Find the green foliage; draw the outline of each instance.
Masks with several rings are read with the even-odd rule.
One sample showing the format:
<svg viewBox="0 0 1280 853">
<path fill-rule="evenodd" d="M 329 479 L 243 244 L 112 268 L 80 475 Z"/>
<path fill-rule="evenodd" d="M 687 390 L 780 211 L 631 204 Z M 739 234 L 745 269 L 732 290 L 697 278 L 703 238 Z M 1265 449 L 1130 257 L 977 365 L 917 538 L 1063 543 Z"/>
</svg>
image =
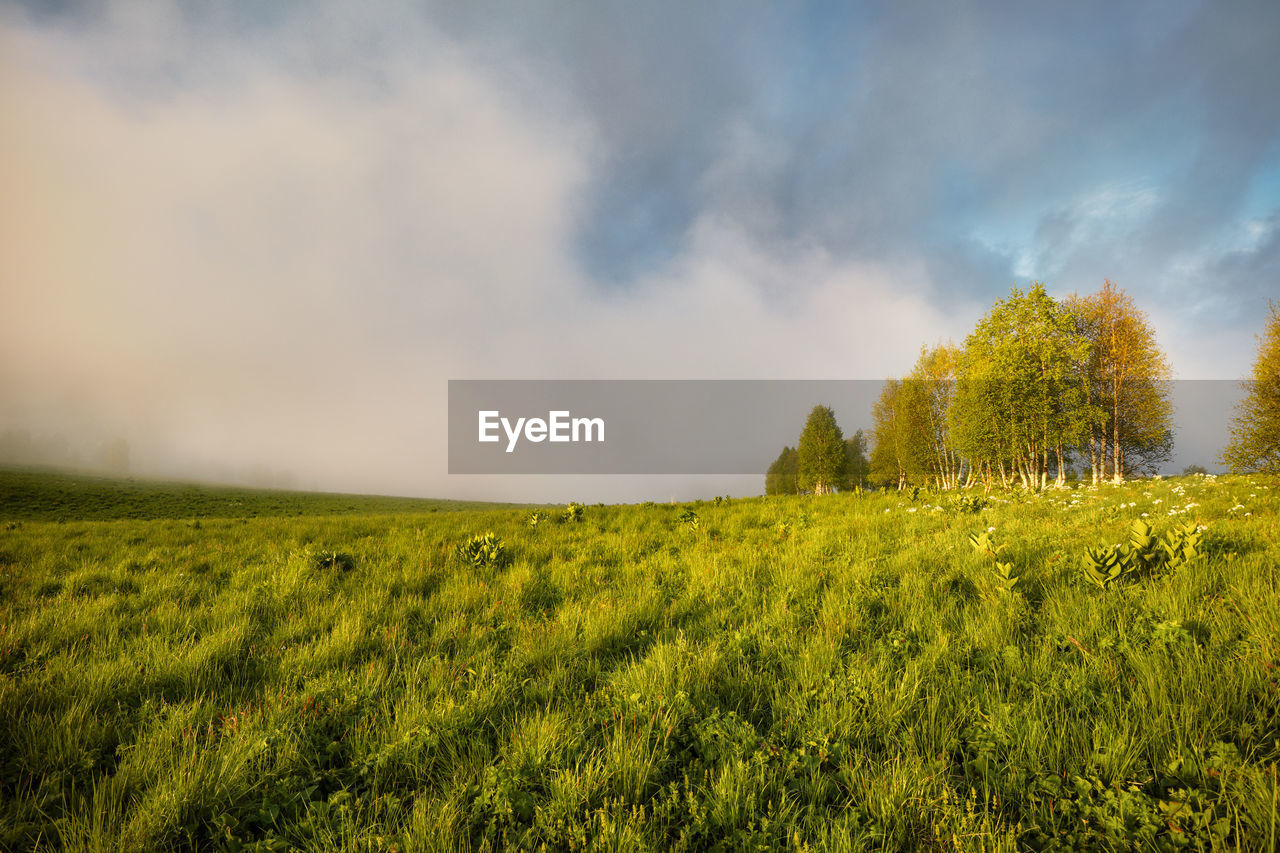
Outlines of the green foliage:
<svg viewBox="0 0 1280 853">
<path fill-rule="evenodd" d="M 923 397 L 920 384 L 901 380 L 888 380 L 882 387 L 879 397 L 873 407 L 873 426 L 872 433 L 874 444 L 868 467 L 868 476 L 871 483 L 878 486 L 901 489 L 909 484 L 921 482 L 926 475 L 927 465 L 924 428 L 922 414 Z"/>
<path fill-rule="evenodd" d="M 698 513 L 691 508 L 686 507 L 682 511 L 676 518 L 676 522 L 686 526 L 692 530 L 697 530 L 700 525 L 700 519 Z"/>
<path fill-rule="evenodd" d="M 799 457 L 795 448 L 788 446 L 783 448 L 779 456 L 770 466 L 766 474 L 766 495 L 780 495 L 799 494 Z"/>
<path fill-rule="evenodd" d="M 981 555 L 990 560 L 999 581 L 1006 590 L 1012 590 L 1021 578 L 1021 572 L 1015 569 L 1012 561 L 1000 561 L 1000 556 L 1005 550 L 1008 545 L 1002 544 L 997 545 L 994 541 L 993 530 L 968 533 L 968 540 L 972 548 Z"/>
<path fill-rule="evenodd" d="M 566 507 L 561 517 L 561 521 L 569 523 L 578 523 L 582 521 L 584 517 L 584 506 L 578 503 L 570 502 Z"/>
<path fill-rule="evenodd" d="M 1162 568 L 1174 569 L 1200 556 L 1202 532 L 1194 522 L 1172 527 L 1162 538 L 1156 536 L 1152 526 L 1139 518 L 1131 524 L 1128 544 L 1086 549 L 1082 562 L 1085 577 L 1093 583 L 1105 589 L 1115 582 L 1132 576 L 1149 574 Z"/>
<path fill-rule="evenodd" d="M 1280 303 L 1272 303 L 1264 334 L 1259 343 L 1258 352 L 1250 380 L 1245 383 L 1246 394 L 1239 404 L 1231 426 L 1231 439 L 1222 456 L 1222 461 L 1234 472 L 1252 472 L 1280 473 Z"/>
<path fill-rule="evenodd" d="M 547 518 L 547 514 L 537 511 L 533 511 L 528 514 L 526 518 L 526 524 L 528 527 L 535 528 L 546 521 Z"/>
<path fill-rule="evenodd" d="M 1171 371 L 1146 316 L 1124 292 L 1108 280 L 1098 292 L 1085 297 L 1070 296 L 1065 304 L 1073 316 L 1077 333 L 1090 343 L 1089 354 L 1080 371 L 1083 410 L 1087 432 L 1081 436 L 1080 452 L 1092 469 L 1092 481 L 1119 480 L 1126 476 L 1152 472 L 1172 454 L 1172 406 L 1168 398 L 1168 382 Z"/>
<path fill-rule="evenodd" d="M 1078 375 L 1089 355 L 1090 343 L 1077 333 L 1071 313 L 1060 306 L 1038 282 L 1024 293 L 1015 287 L 1008 298 L 997 302 L 966 340 L 957 371 L 958 383 L 948 414 L 950 433 L 959 451 L 973 462 L 994 466 L 1006 464 L 1025 487 L 1039 489 L 1048 473 L 1047 459 L 1057 448 L 1076 445 L 1086 433 L 1090 415 Z"/>
<path fill-rule="evenodd" d="M 972 532 L 968 534 L 968 539 L 973 549 L 984 556 L 994 559 L 1008 546 L 1004 544 L 996 545 L 993 536 L 993 531 L 986 531 Z"/>
<path fill-rule="evenodd" d="M 1113 545 L 1108 547 L 1087 548 L 1081 562 L 1086 579 L 1105 590 L 1113 583 L 1134 572 L 1135 564 L 1128 553 Z"/>
<path fill-rule="evenodd" d="M 1202 531 L 1195 523 L 1187 523 L 1182 525 L 1176 526 L 1166 533 L 1164 539 L 1159 543 L 1163 552 L 1161 561 L 1170 568 L 1175 568 L 1198 557 L 1203 553 L 1202 544 Z"/>
<path fill-rule="evenodd" d="M 948 414 L 955 396 L 956 372 L 959 366 L 960 351 L 955 346 L 948 344 L 931 348 L 923 347 L 918 361 L 903 384 L 897 417 L 904 422 L 898 426 L 908 434 L 898 437 L 899 452 L 905 457 L 904 466 L 908 471 L 910 479 L 928 484 L 939 489 L 959 488 L 962 468 L 962 461 L 951 435 Z"/>
<path fill-rule="evenodd" d="M 994 566 L 997 576 L 1005 587 L 1005 589 L 1012 590 L 1021 578 L 1021 573 L 1015 570 L 1012 562 L 1005 562 L 995 561 Z"/>
<path fill-rule="evenodd" d="M 818 405 L 811 411 L 801 435 L 797 450 L 798 460 L 798 484 L 800 491 L 821 494 L 834 492 L 846 479 L 847 450 L 833 411 L 829 407 Z"/>
<path fill-rule="evenodd" d="M 976 514 L 989 507 L 991 503 L 989 499 L 982 495 L 958 494 L 951 497 L 949 503 L 954 510 L 960 513 Z"/>
<path fill-rule="evenodd" d="M 840 489 L 847 491 L 859 491 L 867 488 L 870 483 L 870 462 L 868 456 L 868 442 L 863 430 L 857 429 L 853 435 L 846 439 L 846 478 Z"/>
<path fill-rule="evenodd" d="M 780 520 L 776 527 L 779 539 L 786 539 L 800 532 L 808 529 L 810 525 L 811 519 L 808 513 L 800 512 L 789 518 Z"/>
<path fill-rule="evenodd" d="M 506 562 L 506 550 L 502 540 L 491 531 L 484 534 L 474 536 L 457 546 L 456 553 L 461 561 L 474 567 L 499 566 Z"/>
</svg>

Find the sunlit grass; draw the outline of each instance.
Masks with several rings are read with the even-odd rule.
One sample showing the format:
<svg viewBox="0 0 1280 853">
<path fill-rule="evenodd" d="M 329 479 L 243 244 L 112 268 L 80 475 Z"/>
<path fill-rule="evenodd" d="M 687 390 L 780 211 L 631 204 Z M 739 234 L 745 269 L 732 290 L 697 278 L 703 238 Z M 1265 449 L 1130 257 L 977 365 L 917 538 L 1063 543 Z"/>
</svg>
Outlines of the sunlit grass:
<svg viewBox="0 0 1280 853">
<path fill-rule="evenodd" d="M 554 510 L 533 527 L 524 508 L 338 517 L 5 523 L 0 531 L 0 846 L 47 849 L 354 849 L 832 849 L 1269 849 L 1276 844 L 1276 764 L 1280 749 L 1280 604 L 1276 591 L 1280 481 L 1258 477 L 1196 477 L 1024 495 L 995 493 L 979 512 L 937 494 L 774 498 L 673 506 L 587 507 L 579 523 Z M 1084 548 L 1122 541 L 1132 521 L 1145 517 L 1159 532 L 1175 522 L 1205 525 L 1205 555 L 1185 565 L 1098 590 L 1080 571 Z M 1012 592 L 968 539 L 987 530 L 1021 574 Z M 461 560 L 456 547 L 489 531 L 502 541 L 505 557 L 494 563 Z"/>
</svg>

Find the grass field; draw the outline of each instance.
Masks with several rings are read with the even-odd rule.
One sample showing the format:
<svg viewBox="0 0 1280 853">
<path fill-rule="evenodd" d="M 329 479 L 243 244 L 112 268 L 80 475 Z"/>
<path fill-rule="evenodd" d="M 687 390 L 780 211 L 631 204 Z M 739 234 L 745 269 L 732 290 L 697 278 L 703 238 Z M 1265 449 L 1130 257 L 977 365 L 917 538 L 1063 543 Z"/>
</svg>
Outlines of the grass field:
<svg viewBox="0 0 1280 853">
<path fill-rule="evenodd" d="M 270 490 L 191 483 L 125 479 L 64 471 L 0 467 L 0 520 L 91 520 L 182 518 L 247 518 L 259 516 L 284 516 L 428 512 L 444 510 L 492 508 L 494 504 L 429 499 Z"/>
<path fill-rule="evenodd" d="M 41 518 L 0 522 L 0 846 L 13 849 L 602 850 L 1278 850 L 1277 765 L 1280 755 L 1280 610 L 1280 481 L 1259 477 L 1194 477 L 1024 495 L 992 494 L 989 506 L 931 495 L 876 494 L 584 509 L 578 522 L 547 509 L 512 508 L 331 514 L 316 504 L 303 517 L 195 518 L 202 499 L 174 503 L 170 518 L 77 521 L 74 499 Z M 1205 527 L 1198 555 L 1150 566 L 1102 587 L 1084 575 L 1086 548 L 1123 542 L 1143 516 L 1160 536 L 1187 522 Z M 457 546 L 489 531 L 504 543 L 464 559 Z M 972 548 L 969 534 L 989 533 L 990 552 Z M 93 500 L 82 515 L 101 519 L 104 504 Z"/>
</svg>

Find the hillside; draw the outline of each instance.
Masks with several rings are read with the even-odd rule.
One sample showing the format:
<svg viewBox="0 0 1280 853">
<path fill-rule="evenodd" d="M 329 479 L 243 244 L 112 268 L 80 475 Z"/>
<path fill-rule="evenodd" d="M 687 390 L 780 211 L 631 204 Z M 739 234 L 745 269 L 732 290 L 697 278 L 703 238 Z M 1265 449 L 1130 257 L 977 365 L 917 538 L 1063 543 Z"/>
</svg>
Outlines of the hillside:
<svg viewBox="0 0 1280 853">
<path fill-rule="evenodd" d="M 1275 849 L 1280 739 L 1279 480 L 1260 477 L 1193 477 L 1027 495 L 849 495 L 585 509 L 581 515 L 507 508 L 374 515 L 5 523 L 0 539 L 0 847 L 79 850 L 756 849 L 867 850 Z M 1155 526 L 1146 561 L 1112 582 L 1093 582 L 1082 568 L 1089 549 L 1129 541 L 1138 520 Z"/>
<path fill-rule="evenodd" d="M 90 520 L 186 518 L 245 518 L 259 516 L 296 516 L 422 512 L 508 506 L 503 504 L 399 497 L 274 490 L 171 481 L 109 477 L 94 474 L 47 469 L 0 467 L 0 520 Z"/>
</svg>

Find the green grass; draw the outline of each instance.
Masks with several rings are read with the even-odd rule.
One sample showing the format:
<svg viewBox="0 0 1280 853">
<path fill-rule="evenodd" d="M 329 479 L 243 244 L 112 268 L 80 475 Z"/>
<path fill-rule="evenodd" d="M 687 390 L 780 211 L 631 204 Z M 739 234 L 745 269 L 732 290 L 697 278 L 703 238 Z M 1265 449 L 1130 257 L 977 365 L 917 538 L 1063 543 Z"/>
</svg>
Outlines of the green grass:
<svg viewBox="0 0 1280 853">
<path fill-rule="evenodd" d="M 527 523 L 528 509 L 211 520 L 12 521 L 0 530 L 0 847 L 79 850 L 263 849 L 942 850 L 1277 850 L 1280 666 L 1280 480 L 1224 477 L 1151 481 L 1030 496 L 1004 495 L 975 513 L 940 498 L 879 495 L 737 500 L 723 504 L 586 508 L 582 521 Z M 1079 569 L 1085 547 L 1118 542 L 1144 512 L 1161 533 L 1176 521 L 1207 525 L 1203 557 L 1099 590 Z M 1011 591 L 967 535 L 987 528 L 1021 577 Z M 457 547 L 491 530 L 504 545 L 464 559 Z"/>
<path fill-rule="evenodd" d="M 94 520 L 186 518 L 245 518 L 259 516 L 294 516 L 424 512 L 502 506 L 484 503 L 413 498 L 284 491 L 191 483 L 118 478 L 78 472 L 0 467 L 0 520 Z"/>
</svg>

